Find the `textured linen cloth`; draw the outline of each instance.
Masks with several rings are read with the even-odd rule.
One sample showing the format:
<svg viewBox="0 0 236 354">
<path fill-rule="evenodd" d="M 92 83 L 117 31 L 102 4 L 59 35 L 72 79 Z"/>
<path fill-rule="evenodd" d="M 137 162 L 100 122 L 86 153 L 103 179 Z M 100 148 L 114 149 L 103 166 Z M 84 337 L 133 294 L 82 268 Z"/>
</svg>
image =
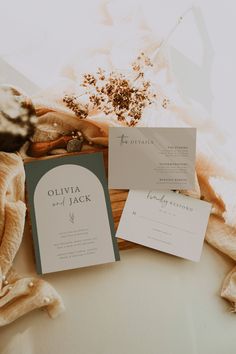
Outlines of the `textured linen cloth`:
<svg viewBox="0 0 236 354">
<path fill-rule="evenodd" d="M 12 265 L 16 254 L 21 243 L 24 229 L 26 208 L 25 201 L 25 176 L 23 164 L 21 156 L 13 153 L 8 153 L 0 152 L 0 326 L 6 325 L 32 310 L 39 308 L 45 308 L 51 317 L 56 317 L 64 308 L 61 298 L 53 287 L 45 281 L 39 278 L 27 277 L 17 274 Z"/>
</svg>

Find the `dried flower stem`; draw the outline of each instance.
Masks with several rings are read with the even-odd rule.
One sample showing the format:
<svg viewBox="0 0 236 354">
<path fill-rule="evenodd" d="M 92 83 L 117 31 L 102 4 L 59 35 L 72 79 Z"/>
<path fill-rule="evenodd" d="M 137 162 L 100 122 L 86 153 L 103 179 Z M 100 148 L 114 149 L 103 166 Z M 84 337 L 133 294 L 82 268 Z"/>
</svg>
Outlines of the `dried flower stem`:
<svg viewBox="0 0 236 354">
<path fill-rule="evenodd" d="M 115 71 L 108 74 L 102 69 L 100 67 L 95 75 L 90 73 L 84 75 L 81 85 L 85 90 L 84 95 L 87 95 L 89 103 L 85 104 L 82 104 L 78 101 L 81 96 L 71 95 L 65 95 L 63 100 L 66 104 L 76 115 L 82 119 L 86 119 L 89 114 L 90 109 L 96 109 L 105 113 L 105 115 L 114 115 L 118 121 L 124 122 L 127 126 L 135 126 L 141 118 L 144 108 L 153 103 L 154 98 L 156 98 L 156 94 L 152 93 L 150 81 L 145 81 L 145 70 L 149 67 L 153 67 L 151 60 L 142 52 L 132 64 L 132 73 L 137 75 L 134 79 L 130 79 L 122 73 Z"/>
</svg>

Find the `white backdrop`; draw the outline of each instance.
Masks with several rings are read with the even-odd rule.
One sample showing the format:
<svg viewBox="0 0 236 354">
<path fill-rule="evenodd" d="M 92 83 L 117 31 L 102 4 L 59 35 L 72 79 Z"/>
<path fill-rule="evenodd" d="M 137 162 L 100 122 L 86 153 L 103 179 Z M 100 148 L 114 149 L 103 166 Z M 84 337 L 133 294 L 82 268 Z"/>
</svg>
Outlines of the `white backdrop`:
<svg viewBox="0 0 236 354">
<path fill-rule="evenodd" d="M 235 354 L 236 349 L 235 338 L 236 316 L 228 311 L 228 305 L 219 296 L 222 279 L 234 264 L 205 244 L 201 263 L 193 263 L 147 249 L 138 249 L 121 252 L 121 263 L 52 274 L 44 277 L 53 284 L 63 297 L 67 309 L 65 313 L 56 320 L 50 320 L 45 313 L 37 311 L 28 315 L 9 326 L 0 329 L 0 352 L 4 354 L 65 354 L 179 354 Z M 101 1 L 72 1 L 0 0 L 0 56 L 38 85 L 43 88 L 55 82 L 63 66 L 81 50 L 100 40 L 103 33 L 99 23 L 103 17 L 97 6 Z M 211 0 L 200 0 L 194 3 L 199 4 L 213 50 L 209 66 L 204 73 L 211 78 L 208 90 L 212 95 L 212 107 L 207 109 L 213 120 L 218 122 L 229 134 L 228 149 L 235 151 L 235 147 L 233 134 L 235 125 L 234 113 L 235 109 L 235 78 L 236 46 L 234 42 L 234 34 L 236 30 L 235 14 L 236 6 L 234 0 L 226 0 L 222 2 Z M 201 67 L 203 58 L 203 41 L 191 12 L 170 38 L 170 43 L 178 52 L 173 51 L 175 62 L 179 52 L 196 65 L 192 67 L 192 78 L 181 75 L 181 64 L 175 68 L 176 77 L 184 92 L 188 91 L 192 98 L 203 100 L 205 96 L 200 94 L 200 78 L 196 76 L 196 67 Z M 178 18 L 193 2 L 186 0 L 139 0 L 140 6 L 137 16 L 142 15 L 158 37 L 165 37 Z M 33 259 L 29 237 L 27 233 L 17 259 L 17 267 L 24 273 L 34 273 Z M 128 16 L 139 1 L 115 1 L 114 8 Z M 202 35 L 206 40 L 206 32 Z"/>
<path fill-rule="evenodd" d="M 104 35 L 100 25 L 102 18 L 101 3 L 109 3 L 109 1 L 93 0 L 82 1 L 74 0 L 61 1 L 53 0 L 20 0 L 0 0 L 0 55 L 41 87 L 46 87 L 56 80 L 62 67 L 83 48 L 91 47 L 100 40 Z M 236 47 L 234 41 L 234 34 L 236 29 L 235 18 L 236 6 L 234 0 L 227 0 L 223 2 L 211 0 L 199 0 L 194 2 L 189 0 L 116 0 L 110 6 L 111 10 L 121 14 L 128 20 L 132 13 L 136 11 L 137 17 L 144 20 L 158 37 L 165 37 L 176 22 L 177 18 L 187 9 L 193 5 L 200 7 L 208 35 L 213 48 L 213 55 L 210 67 L 212 73 L 211 80 L 211 88 L 213 97 L 212 116 L 220 122 L 234 124 L 234 91 L 236 75 L 235 67 L 236 57 Z M 170 44 L 177 49 L 194 63 L 201 66 L 203 58 L 203 42 L 192 13 L 189 13 L 170 39 Z M 119 41 L 120 34 L 115 32 L 114 37 Z"/>
</svg>

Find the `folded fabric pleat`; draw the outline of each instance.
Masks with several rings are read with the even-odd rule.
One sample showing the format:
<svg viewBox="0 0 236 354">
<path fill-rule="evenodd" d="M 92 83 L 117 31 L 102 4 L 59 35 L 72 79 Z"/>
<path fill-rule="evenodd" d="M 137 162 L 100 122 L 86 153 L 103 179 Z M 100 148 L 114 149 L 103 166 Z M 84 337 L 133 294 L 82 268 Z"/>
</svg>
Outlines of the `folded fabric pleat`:
<svg viewBox="0 0 236 354">
<path fill-rule="evenodd" d="M 15 272 L 12 266 L 16 254 L 21 244 L 24 229 L 26 208 L 25 201 L 25 176 L 23 164 L 21 157 L 17 154 L 0 152 L 0 326 L 7 325 L 21 316 L 37 308 L 45 308 L 51 317 L 55 317 L 64 310 L 64 306 L 61 297 L 51 285 L 42 279 L 29 277 L 24 277 Z"/>
</svg>

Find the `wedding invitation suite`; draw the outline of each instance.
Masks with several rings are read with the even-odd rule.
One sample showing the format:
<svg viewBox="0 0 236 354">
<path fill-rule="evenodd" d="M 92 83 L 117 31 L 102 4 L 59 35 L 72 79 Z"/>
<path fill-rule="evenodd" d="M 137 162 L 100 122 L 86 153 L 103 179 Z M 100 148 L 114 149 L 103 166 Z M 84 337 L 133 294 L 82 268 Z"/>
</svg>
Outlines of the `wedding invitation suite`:
<svg viewBox="0 0 236 354">
<path fill-rule="evenodd" d="M 201 255 L 202 247 L 211 209 L 211 204 L 197 199 L 191 198 L 175 192 L 155 191 L 138 191 L 132 190 L 129 193 L 117 231 L 116 236 L 123 239 L 130 241 L 158 250 L 165 252 L 194 261 L 199 261 Z"/>
<path fill-rule="evenodd" d="M 28 194 L 28 200 L 35 251 L 37 270 L 40 274 L 110 262 L 119 260 L 118 248 L 114 233 L 112 214 L 104 167 L 103 153 L 95 153 L 66 156 L 32 161 L 25 164 L 27 190 Z"/>
<path fill-rule="evenodd" d="M 109 130 L 109 188 L 120 189 L 151 189 L 160 190 L 183 189 L 189 189 L 194 188 L 195 176 L 196 133 L 196 128 L 149 128 L 145 127 L 129 128 L 111 127 Z"/>
</svg>

